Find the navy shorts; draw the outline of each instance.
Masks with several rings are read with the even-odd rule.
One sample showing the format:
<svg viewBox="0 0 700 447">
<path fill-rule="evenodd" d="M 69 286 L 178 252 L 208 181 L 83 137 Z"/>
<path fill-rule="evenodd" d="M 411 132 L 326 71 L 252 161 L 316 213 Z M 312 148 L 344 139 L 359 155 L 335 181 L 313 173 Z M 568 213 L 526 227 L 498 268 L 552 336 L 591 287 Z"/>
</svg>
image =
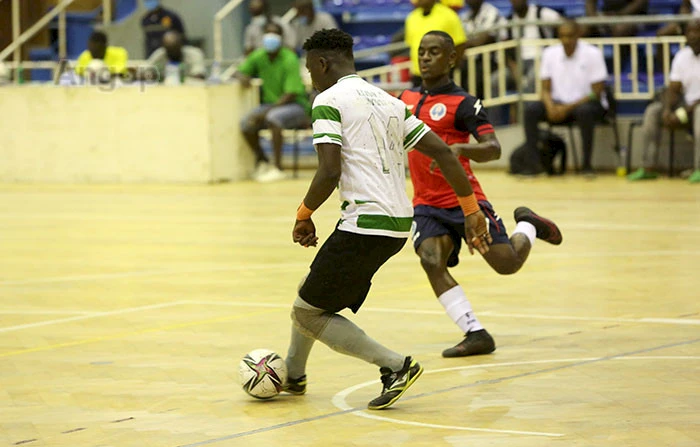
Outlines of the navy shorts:
<svg viewBox="0 0 700 447">
<path fill-rule="evenodd" d="M 464 214 L 460 207 L 444 209 L 423 205 L 419 205 L 414 208 L 414 216 L 411 235 L 415 251 L 425 239 L 445 235 L 450 235 L 453 242 L 454 248 L 448 260 L 448 267 L 455 267 L 459 262 L 459 256 L 462 238 L 466 241 L 464 227 Z M 489 230 L 493 240 L 492 244 L 499 244 L 510 243 L 506 228 L 501 218 L 497 215 L 488 201 L 479 201 L 479 205 L 489 222 Z"/>
<path fill-rule="evenodd" d="M 382 236 L 357 234 L 336 229 L 321 247 L 310 267 L 310 272 L 299 291 L 299 296 L 307 303 L 324 310 L 336 313 L 347 307 L 356 313 L 363 303 L 370 289 L 372 277 L 386 261 L 401 250 L 407 239 Z"/>
</svg>

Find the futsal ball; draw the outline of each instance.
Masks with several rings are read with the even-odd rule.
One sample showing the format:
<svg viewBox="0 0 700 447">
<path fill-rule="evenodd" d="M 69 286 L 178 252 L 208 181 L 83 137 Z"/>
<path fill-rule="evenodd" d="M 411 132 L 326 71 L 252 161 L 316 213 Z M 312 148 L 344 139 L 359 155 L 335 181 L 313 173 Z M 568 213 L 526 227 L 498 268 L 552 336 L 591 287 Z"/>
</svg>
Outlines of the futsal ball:
<svg viewBox="0 0 700 447">
<path fill-rule="evenodd" d="M 268 399 L 273 397 L 280 393 L 287 379 L 287 370 L 285 361 L 276 352 L 266 349 L 256 349 L 247 354 L 241 361 L 239 365 L 239 371 L 242 387 L 245 392 L 251 396 L 260 399 Z"/>
</svg>

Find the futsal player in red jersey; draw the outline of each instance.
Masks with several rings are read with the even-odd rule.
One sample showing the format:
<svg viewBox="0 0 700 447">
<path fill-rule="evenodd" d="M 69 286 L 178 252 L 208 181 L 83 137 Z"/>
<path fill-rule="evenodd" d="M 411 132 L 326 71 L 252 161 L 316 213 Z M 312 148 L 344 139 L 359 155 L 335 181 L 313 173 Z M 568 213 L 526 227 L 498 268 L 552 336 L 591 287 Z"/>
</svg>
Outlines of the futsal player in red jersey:
<svg viewBox="0 0 700 447">
<path fill-rule="evenodd" d="M 422 80 L 422 86 L 403 92 L 400 97 L 413 114 L 424 122 L 452 148 L 465 169 L 481 209 L 486 216 L 493 241 L 490 251 L 482 256 L 498 274 L 513 274 L 522 267 L 536 238 L 555 245 L 562 244 L 562 235 L 555 223 L 536 214 L 527 207 L 519 207 L 513 212 L 517 225 L 510 239 L 503 222 L 493 209 L 471 169 L 469 161 L 484 162 L 499 159 L 501 152 L 500 144 L 480 100 L 469 94 L 450 80 L 450 73 L 457 56 L 452 38 L 444 32 L 430 31 L 422 38 L 418 54 Z M 464 291 L 448 271 L 448 267 L 456 267 L 464 232 L 463 215 L 455 194 L 434 162 L 428 156 L 412 150 L 408 155 L 410 171 L 414 189 L 414 217 L 412 235 L 414 247 L 436 295 L 448 315 L 465 334 L 465 338 L 455 346 L 442 351 L 443 357 L 458 357 L 492 353 L 495 349 L 495 342 L 476 317 Z M 476 143 L 470 143 L 471 134 L 477 139 Z"/>
</svg>

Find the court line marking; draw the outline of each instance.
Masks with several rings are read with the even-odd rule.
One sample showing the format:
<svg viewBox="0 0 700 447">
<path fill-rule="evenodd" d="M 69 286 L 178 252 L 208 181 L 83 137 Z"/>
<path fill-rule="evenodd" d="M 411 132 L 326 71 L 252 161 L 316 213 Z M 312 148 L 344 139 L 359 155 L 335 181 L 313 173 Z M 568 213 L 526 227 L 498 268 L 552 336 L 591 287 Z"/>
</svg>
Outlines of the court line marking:
<svg viewBox="0 0 700 447">
<path fill-rule="evenodd" d="M 469 365 L 424 371 L 424 374 L 430 374 L 480 368 L 518 366 L 535 364 L 568 363 L 567 365 L 559 366 L 493 379 L 455 386 L 444 389 L 412 396 L 403 399 L 403 401 L 417 399 L 421 397 L 432 396 L 459 389 L 474 387 L 483 384 L 493 384 L 547 372 L 611 360 L 657 360 L 661 359 L 668 360 L 673 359 L 677 360 L 700 359 L 696 356 L 647 356 L 631 357 L 636 353 L 653 351 L 681 345 L 697 343 L 700 339 L 686 341 L 609 356 L 589 358 L 560 359 L 482 364 L 478 365 Z M 511 434 L 538 436 L 557 437 L 565 436 L 565 434 L 556 433 L 504 430 L 454 426 L 401 420 L 394 418 L 379 416 L 363 410 L 352 412 L 353 415 L 379 421 L 388 422 L 404 425 L 451 430 L 456 430 Z M 380 380 L 373 380 L 349 387 L 337 393 L 330 401 L 338 408 L 346 411 L 353 408 L 347 402 L 347 396 L 356 391 L 367 386 L 379 384 Z"/>
<path fill-rule="evenodd" d="M 23 310 L 17 309 L 0 309 L 0 315 L 82 315 L 95 314 L 99 311 L 69 310 L 53 310 L 45 309 L 47 310 L 37 309 L 27 309 Z"/>
<path fill-rule="evenodd" d="M 292 305 L 252 302 L 226 302 L 191 300 L 179 300 L 179 301 L 136 307 L 120 309 L 104 312 L 83 312 L 76 316 L 5 327 L 0 327 L 0 333 L 4 333 L 31 328 L 111 316 L 156 309 L 185 305 L 213 305 L 231 307 L 254 307 L 288 309 Z M 482 311 L 479 315 L 497 318 L 517 318 L 555 320 L 589 321 L 612 322 L 642 324 L 696 325 L 700 325 L 700 319 L 660 318 L 636 318 L 590 317 L 554 315 L 504 313 L 489 311 Z M 397 309 L 389 308 L 376 308 L 367 306 L 362 309 L 367 312 L 428 315 L 442 315 L 445 311 L 437 310 Z M 50 313 L 55 311 L 46 311 Z"/>
<path fill-rule="evenodd" d="M 637 353 L 649 352 L 670 347 L 694 343 L 700 341 L 700 339 L 696 339 L 687 341 L 664 345 L 616 355 L 607 357 L 599 357 L 593 358 L 568 365 L 544 369 L 496 379 L 472 383 L 430 393 L 425 393 L 415 396 L 403 398 L 402 401 L 410 400 L 429 395 L 441 393 L 459 388 L 466 388 L 478 386 L 482 384 L 498 383 L 502 381 L 568 368 L 581 365 L 620 357 L 633 355 Z M 180 447 L 198 447 L 257 434 L 307 423 L 347 414 L 357 414 L 363 412 L 364 408 L 357 407 L 317 416 L 291 421 L 270 426 L 210 439 L 188 444 L 177 446 Z M 511 364 L 516 363 L 540 363 L 549 362 L 546 360 L 538 360 L 540 361 L 522 362 L 510 362 Z M 478 367 L 484 367 L 488 365 L 467 365 L 461 368 Z M 367 383 L 378 384 L 379 380 L 375 380 Z M 491 364 L 497 366 L 500 364 Z M 341 394 L 344 390 L 337 394 Z"/>
<path fill-rule="evenodd" d="M 102 280 L 105 279 L 120 279 L 138 277 L 177 275 L 199 273 L 237 271 L 264 270 L 277 270 L 281 268 L 299 268 L 299 263 L 256 264 L 218 267 L 205 267 L 188 269 L 156 270 L 131 271 L 100 274 L 92 274 L 65 276 L 50 277 L 20 280 L 12 280 L 0 281 L 0 286 L 28 285 L 35 284 L 73 282 Z"/>
<path fill-rule="evenodd" d="M 249 312 L 241 314 L 229 315 L 213 318 L 157 327 L 153 327 L 135 331 L 131 331 L 80 340 L 37 347 L 2 353 L 0 353 L 0 358 L 10 357 L 28 353 L 54 350 L 60 348 L 77 346 L 125 338 L 133 336 L 184 328 L 195 326 L 234 320 L 244 318 L 270 313 L 271 310 Z"/>
<path fill-rule="evenodd" d="M 154 217 L 147 215 L 126 215 L 117 213 L 104 215 L 80 213 L 0 213 L 0 220 L 38 220 L 42 221 L 53 220 L 111 221 L 122 221 L 149 222 L 163 219 L 163 216 Z M 235 222 L 245 223 L 268 222 L 272 221 L 277 223 L 290 222 L 289 215 L 281 215 L 262 218 L 251 216 L 242 217 L 235 214 L 222 215 L 218 214 L 200 214 L 196 216 L 189 216 L 177 214 L 164 216 L 169 221 L 191 223 L 220 223 L 225 224 Z M 644 231 L 657 232 L 659 226 L 638 224 L 612 223 L 583 223 L 576 221 L 559 221 L 558 225 L 563 228 L 576 230 L 631 231 Z M 663 232 L 700 232 L 700 226 L 683 225 L 681 226 L 671 226 Z M 329 210 L 324 212 L 324 216 L 333 219 L 336 213 Z M 683 204 L 690 201 L 682 201 Z"/>
<path fill-rule="evenodd" d="M 498 318 L 521 318 L 553 320 L 596 321 L 604 322 L 637 323 L 683 325 L 700 325 L 700 319 L 662 318 L 651 318 L 647 317 L 637 318 L 593 317 L 558 315 L 505 313 L 490 311 L 481 311 L 478 316 L 486 316 Z M 182 303 L 205 305 L 213 305 L 237 307 L 268 307 L 291 308 L 291 304 L 287 305 L 266 303 L 235 301 L 237 302 L 226 302 L 191 300 L 183 300 Z M 362 310 L 368 312 L 428 315 L 443 315 L 445 311 L 439 310 L 404 309 L 394 308 L 382 308 L 367 306 L 363 306 Z"/>
<path fill-rule="evenodd" d="M 301 275 L 306 269 L 300 269 L 298 261 L 294 263 L 254 263 L 243 265 L 230 265 L 218 267 L 204 267 L 185 269 L 131 271 L 97 274 L 75 275 L 0 281 L 0 287 L 7 286 L 42 284 L 119 279 L 141 277 L 177 275 L 200 273 L 259 270 L 272 270 L 279 271 L 283 269 L 299 270 Z M 577 253 L 541 253 L 536 257 L 542 259 L 555 258 L 559 259 L 639 257 L 682 256 L 700 256 L 700 251 L 686 250 L 649 250 L 647 251 L 632 251 L 611 253 L 607 252 Z M 413 258 L 399 258 L 390 261 L 394 264 L 414 264 L 418 262 Z"/>
<path fill-rule="evenodd" d="M 0 328 L 0 333 L 5 333 L 30 328 L 39 327 L 63 323 L 90 319 L 95 318 L 126 314 L 140 311 L 158 309 L 176 306 L 182 304 L 180 301 L 165 303 L 143 306 L 119 309 L 111 311 L 101 312 L 58 319 L 39 321 L 41 322 L 30 323 L 13 326 L 9 326 Z"/>
</svg>

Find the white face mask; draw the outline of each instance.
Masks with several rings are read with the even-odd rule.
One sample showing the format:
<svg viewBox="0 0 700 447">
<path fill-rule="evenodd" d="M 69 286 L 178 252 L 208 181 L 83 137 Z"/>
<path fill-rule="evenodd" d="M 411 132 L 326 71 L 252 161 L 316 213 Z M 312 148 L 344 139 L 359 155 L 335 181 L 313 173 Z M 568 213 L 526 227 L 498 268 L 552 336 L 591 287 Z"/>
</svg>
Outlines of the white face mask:
<svg viewBox="0 0 700 447">
<path fill-rule="evenodd" d="M 272 53 L 280 49 L 282 41 L 280 34 L 270 33 L 265 33 L 262 38 L 262 46 L 268 53 Z"/>
</svg>

